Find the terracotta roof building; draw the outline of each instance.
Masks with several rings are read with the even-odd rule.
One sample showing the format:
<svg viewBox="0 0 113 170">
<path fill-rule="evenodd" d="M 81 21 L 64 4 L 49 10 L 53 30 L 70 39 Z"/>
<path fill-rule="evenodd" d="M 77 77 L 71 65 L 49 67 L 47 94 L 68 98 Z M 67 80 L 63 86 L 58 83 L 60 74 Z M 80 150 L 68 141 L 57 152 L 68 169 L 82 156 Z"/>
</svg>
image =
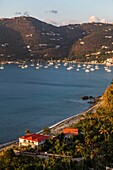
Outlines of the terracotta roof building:
<svg viewBox="0 0 113 170">
<path fill-rule="evenodd" d="M 64 133 L 66 137 L 70 137 L 72 135 L 78 135 L 78 129 L 72 128 L 66 128 L 62 130 L 62 133 Z"/>
<path fill-rule="evenodd" d="M 19 146 L 26 146 L 30 145 L 32 147 L 38 146 L 44 143 L 46 139 L 47 139 L 51 136 L 47 136 L 38 134 L 28 134 L 30 135 L 26 135 L 19 138 Z"/>
</svg>

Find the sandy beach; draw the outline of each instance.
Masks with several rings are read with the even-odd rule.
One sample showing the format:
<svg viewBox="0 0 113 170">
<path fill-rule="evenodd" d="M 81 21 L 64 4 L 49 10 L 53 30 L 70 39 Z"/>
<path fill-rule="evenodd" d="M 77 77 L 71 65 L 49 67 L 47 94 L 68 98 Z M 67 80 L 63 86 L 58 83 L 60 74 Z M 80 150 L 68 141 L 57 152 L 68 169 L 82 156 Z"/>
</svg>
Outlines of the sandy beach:
<svg viewBox="0 0 113 170">
<path fill-rule="evenodd" d="M 70 117 L 59 122 L 54 125 L 49 127 L 51 129 L 51 133 L 53 134 L 57 134 L 61 132 L 62 130 L 63 129 L 67 127 L 73 126 L 73 124 L 77 123 L 80 119 L 82 115 L 85 115 L 91 112 L 93 113 L 101 104 L 100 100 L 99 102 L 98 102 L 85 111 L 76 115 Z"/>
<path fill-rule="evenodd" d="M 56 135 L 62 132 L 63 129 L 67 127 L 73 126 L 73 124 L 77 123 L 80 119 L 82 115 L 85 115 L 91 112 L 93 113 L 101 104 L 101 101 L 98 102 L 85 111 L 76 115 L 72 116 L 61 121 L 49 127 L 51 129 L 51 133 L 54 135 Z M 0 151 L 5 150 L 3 149 L 8 149 L 10 147 L 14 147 L 12 146 L 18 145 L 18 138 L 17 140 L 3 144 L 0 145 Z M 42 134 L 43 132 L 43 130 L 39 131 L 41 132 L 36 132 Z"/>
</svg>

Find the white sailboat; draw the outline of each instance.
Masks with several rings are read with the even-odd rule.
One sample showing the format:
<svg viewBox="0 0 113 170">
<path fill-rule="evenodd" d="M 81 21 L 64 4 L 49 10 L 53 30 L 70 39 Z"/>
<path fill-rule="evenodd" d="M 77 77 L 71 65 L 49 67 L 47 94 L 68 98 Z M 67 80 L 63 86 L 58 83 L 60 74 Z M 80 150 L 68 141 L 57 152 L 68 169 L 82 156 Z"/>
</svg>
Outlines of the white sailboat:
<svg viewBox="0 0 113 170">
<path fill-rule="evenodd" d="M 55 65 L 55 68 L 58 69 L 59 68 L 58 65 Z"/>
<path fill-rule="evenodd" d="M 79 64 L 76 66 L 79 68 L 82 66 Z"/>
<path fill-rule="evenodd" d="M 68 63 L 66 62 L 62 65 L 66 67 Z"/>
<path fill-rule="evenodd" d="M 99 66 L 97 65 L 95 65 L 95 69 L 98 70 L 99 68 Z"/>
<path fill-rule="evenodd" d="M 71 66 L 69 62 L 69 66 L 67 68 L 68 71 L 72 70 L 73 68 L 72 64 Z"/>
<path fill-rule="evenodd" d="M 39 69 L 39 66 L 34 67 L 37 69 Z"/>
<path fill-rule="evenodd" d="M 90 72 L 90 70 L 88 69 L 86 69 L 85 72 Z"/>
<path fill-rule="evenodd" d="M 3 64 L 1 64 L 0 67 L 1 70 L 5 69 L 4 68 Z"/>
<path fill-rule="evenodd" d="M 47 69 L 48 68 L 48 64 L 46 63 L 47 64 L 43 67 Z"/>
<path fill-rule="evenodd" d="M 111 71 L 110 67 L 107 67 L 106 70 L 107 72 L 111 72 Z"/>
<path fill-rule="evenodd" d="M 89 70 L 91 71 L 94 71 L 95 69 L 93 67 Z"/>
</svg>

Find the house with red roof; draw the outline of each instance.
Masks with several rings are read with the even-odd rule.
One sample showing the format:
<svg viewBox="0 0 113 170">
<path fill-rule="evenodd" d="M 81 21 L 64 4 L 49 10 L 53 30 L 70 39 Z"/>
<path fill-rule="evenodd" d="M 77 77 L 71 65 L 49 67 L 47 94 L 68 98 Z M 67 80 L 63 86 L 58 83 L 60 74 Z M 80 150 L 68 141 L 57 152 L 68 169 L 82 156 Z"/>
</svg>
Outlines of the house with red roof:
<svg viewBox="0 0 113 170">
<path fill-rule="evenodd" d="M 19 139 L 19 146 L 29 146 L 30 144 L 31 147 L 35 147 L 40 145 L 44 143 L 46 139 L 47 139 L 51 136 L 47 136 L 39 134 L 28 134 L 30 135 L 21 136 Z"/>
<path fill-rule="evenodd" d="M 63 134 L 64 132 L 65 137 L 69 138 L 70 136 L 74 135 L 78 135 L 78 129 L 72 128 L 64 128 L 62 131 Z"/>
</svg>

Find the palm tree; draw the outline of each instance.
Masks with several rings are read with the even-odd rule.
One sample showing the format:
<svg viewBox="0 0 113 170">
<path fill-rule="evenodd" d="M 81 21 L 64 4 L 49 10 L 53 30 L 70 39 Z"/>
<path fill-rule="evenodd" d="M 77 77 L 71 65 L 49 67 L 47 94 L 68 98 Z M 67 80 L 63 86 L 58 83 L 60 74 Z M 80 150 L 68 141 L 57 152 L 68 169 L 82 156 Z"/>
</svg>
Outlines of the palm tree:
<svg viewBox="0 0 113 170">
<path fill-rule="evenodd" d="M 43 130 L 43 134 L 48 135 L 49 135 L 51 131 L 49 127 L 44 127 Z"/>
<path fill-rule="evenodd" d="M 29 129 L 26 129 L 25 132 L 26 135 L 30 135 L 31 133 Z"/>
<path fill-rule="evenodd" d="M 102 126 L 99 131 L 101 135 L 102 133 L 104 136 L 105 142 L 107 139 L 108 136 L 109 138 L 109 134 L 106 128 Z"/>
</svg>

